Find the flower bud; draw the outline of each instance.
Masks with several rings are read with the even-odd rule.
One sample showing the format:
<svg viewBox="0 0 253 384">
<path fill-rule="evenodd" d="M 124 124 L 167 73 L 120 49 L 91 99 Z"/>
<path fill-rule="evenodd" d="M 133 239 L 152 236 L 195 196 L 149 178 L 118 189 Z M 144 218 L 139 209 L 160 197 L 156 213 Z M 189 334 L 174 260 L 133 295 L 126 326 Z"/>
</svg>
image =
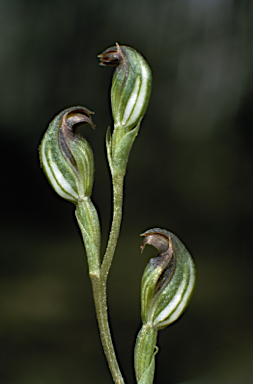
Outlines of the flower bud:
<svg viewBox="0 0 253 384">
<path fill-rule="evenodd" d="M 40 160 L 44 171 L 53 188 L 59 195 L 65 199 L 76 203 L 84 198 L 91 195 L 94 179 L 94 161 L 92 149 L 89 144 L 81 135 L 76 133 L 76 129 L 80 124 L 88 123 L 91 127 L 95 127 L 90 115 L 93 113 L 86 108 L 77 106 L 66 109 L 59 113 L 50 124 L 43 138 L 39 149 L 40 155 Z"/>
<path fill-rule="evenodd" d="M 133 128 L 145 114 L 149 100 L 151 91 L 152 75 L 151 70 L 148 64 L 142 56 L 137 51 L 130 47 L 124 46 L 120 46 L 116 42 L 116 46 L 109 48 L 98 56 L 101 61 L 101 65 L 108 66 L 116 66 L 112 81 L 111 94 L 112 113 L 115 124 L 115 127 L 123 127 L 126 131 Z"/>
<path fill-rule="evenodd" d="M 150 260 L 143 274 L 141 290 L 141 307 L 143 323 L 151 324 L 156 329 L 162 329 L 179 318 L 186 308 L 190 299 L 194 288 L 196 276 L 195 267 L 192 257 L 178 238 L 172 233 L 162 229 L 154 228 L 142 234 L 145 238 L 141 247 L 142 252 L 146 244 L 153 245 L 159 252 L 158 256 Z"/>
</svg>

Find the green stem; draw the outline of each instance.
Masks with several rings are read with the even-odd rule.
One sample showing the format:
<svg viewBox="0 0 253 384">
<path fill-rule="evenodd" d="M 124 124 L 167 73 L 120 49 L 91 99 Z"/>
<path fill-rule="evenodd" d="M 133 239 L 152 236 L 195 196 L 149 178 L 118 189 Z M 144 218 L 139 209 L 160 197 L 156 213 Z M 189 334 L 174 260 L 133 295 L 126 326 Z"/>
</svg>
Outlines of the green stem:
<svg viewBox="0 0 253 384">
<path fill-rule="evenodd" d="M 123 190 L 124 179 L 124 175 L 120 175 L 116 174 L 118 175 L 112 176 L 113 188 L 113 217 L 110 234 L 106 250 L 101 267 L 101 279 L 105 282 L 111 266 L 112 261 L 116 247 L 119 235 L 122 217 Z"/>
<path fill-rule="evenodd" d="M 107 277 L 109 272 L 116 247 L 119 235 L 122 217 L 123 188 L 124 176 L 112 177 L 113 185 L 113 218 L 108 242 L 100 271 L 100 278 L 98 281 L 95 275 L 92 279 L 94 298 L 101 340 L 103 347 L 113 379 L 116 384 L 124 384 L 124 380 L 120 371 L 112 341 L 109 325 L 108 318 L 106 286 Z"/>
<path fill-rule="evenodd" d="M 102 281 L 101 276 L 94 274 L 90 274 L 90 276 L 92 283 L 94 300 L 97 318 L 101 341 L 103 348 L 108 364 L 113 380 L 115 384 L 124 384 L 124 380 L 120 371 L 115 352 L 113 344 L 109 326 L 107 306 L 106 289 L 106 284 Z"/>
</svg>

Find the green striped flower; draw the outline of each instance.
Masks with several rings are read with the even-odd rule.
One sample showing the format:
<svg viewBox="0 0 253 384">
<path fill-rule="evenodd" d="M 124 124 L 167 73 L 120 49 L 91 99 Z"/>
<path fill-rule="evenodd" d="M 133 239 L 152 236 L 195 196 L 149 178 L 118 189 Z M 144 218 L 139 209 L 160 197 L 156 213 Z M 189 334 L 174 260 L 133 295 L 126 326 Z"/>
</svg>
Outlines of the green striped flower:
<svg viewBox="0 0 253 384">
<path fill-rule="evenodd" d="M 92 149 L 89 144 L 81 135 L 76 133 L 77 127 L 82 124 L 87 123 L 92 127 L 95 127 L 90 116 L 92 112 L 85 108 L 79 106 L 66 109 L 59 113 L 50 124 L 43 138 L 39 149 L 40 155 L 40 160 L 44 171 L 53 188 L 61 197 L 74 203 L 82 200 L 86 197 L 90 197 L 92 190 L 94 179 L 94 161 Z"/>
<path fill-rule="evenodd" d="M 145 232 L 142 236 L 145 236 L 141 249 L 144 249 L 146 244 L 152 245 L 158 249 L 159 253 L 157 257 L 151 259 L 144 272 L 142 280 L 141 295 L 141 303 L 142 319 L 144 324 L 146 323 L 156 329 L 162 329 L 179 318 L 186 308 L 193 292 L 196 276 L 193 259 L 180 240 L 172 233 L 162 229 L 155 228 Z"/>
<path fill-rule="evenodd" d="M 116 127 L 124 127 L 126 131 L 132 129 L 145 114 L 148 104 L 151 92 L 152 78 L 151 70 L 148 64 L 139 52 L 130 47 L 120 45 L 116 43 L 116 46 L 109 48 L 98 56 L 101 61 L 101 65 L 108 66 L 117 65 L 113 77 L 111 91 L 111 101 L 113 118 Z"/>
<path fill-rule="evenodd" d="M 116 43 L 116 46 L 109 48 L 99 55 L 102 66 L 116 66 L 113 77 L 111 91 L 111 100 L 112 112 L 114 123 L 114 129 L 112 135 L 108 128 L 106 141 L 109 164 L 113 175 L 118 174 L 125 174 L 127 162 L 132 145 L 139 131 L 141 121 L 146 111 L 150 97 L 152 82 L 152 75 L 151 70 L 148 64 L 145 60 L 137 51 L 130 47 L 120 45 Z"/>
<path fill-rule="evenodd" d="M 154 246 L 159 252 L 158 256 L 150 260 L 143 274 L 141 288 L 141 312 L 143 324 L 137 336 L 136 340 L 134 356 L 134 362 L 136 378 L 138 384 L 152 384 L 154 379 L 155 365 L 155 356 L 158 351 L 156 344 L 158 331 L 177 320 L 186 308 L 189 302 L 194 288 L 196 276 L 194 263 L 189 253 L 179 239 L 172 233 L 159 228 L 152 228 L 141 235 L 146 237 L 141 245 L 142 252 L 147 244 Z"/>
</svg>

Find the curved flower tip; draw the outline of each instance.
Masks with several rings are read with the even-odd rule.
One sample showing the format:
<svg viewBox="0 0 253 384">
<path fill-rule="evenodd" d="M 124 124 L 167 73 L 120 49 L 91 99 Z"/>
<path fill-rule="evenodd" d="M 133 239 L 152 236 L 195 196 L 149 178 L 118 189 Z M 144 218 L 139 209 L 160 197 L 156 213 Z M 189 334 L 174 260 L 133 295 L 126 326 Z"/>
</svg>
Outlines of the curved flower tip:
<svg viewBox="0 0 253 384">
<path fill-rule="evenodd" d="M 141 246 L 141 251 L 142 253 L 144 249 L 146 245 L 146 244 L 153 245 L 159 252 L 159 254 L 165 253 L 169 248 L 170 252 L 172 248 L 171 238 L 168 232 L 164 230 L 157 228 L 154 229 L 148 230 L 139 236 L 145 236 L 145 238 Z"/>
<path fill-rule="evenodd" d="M 40 158 L 43 169 L 54 190 L 62 197 L 75 203 L 85 197 L 91 195 L 94 178 L 94 161 L 92 149 L 87 141 L 81 135 L 77 133 L 77 129 L 81 124 L 88 123 L 93 129 L 95 126 L 91 117 L 92 112 L 86 108 L 81 106 L 67 108 L 59 113 L 50 124 L 42 140 L 40 147 Z"/>
<path fill-rule="evenodd" d="M 70 147 L 72 142 L 83 139 L 81 135 L 76 132 L 79 126 L 86 123 L 90 125 L 95 130 L 95 125 L 90 115 L 95 113 L 84 107 L 72 107 L 62 112 L 60 115 L 63 113 L 63 115 L 58 128 L 58 139 L 60 148 L 67 161 L 76 166 L 76 162 L 72 154 Z"/>
<path fill-rule="evenodd" d="M 105 50 L 105 51 L 98 55 L 98 57 L 101 61 L 99 64 L 102 66 L 114 66 L 118 65 L 120 60 L 124 59 L 124 56 L 118 43 L 116 41 L 116 46 L 111 47 Z"/>
</svg>

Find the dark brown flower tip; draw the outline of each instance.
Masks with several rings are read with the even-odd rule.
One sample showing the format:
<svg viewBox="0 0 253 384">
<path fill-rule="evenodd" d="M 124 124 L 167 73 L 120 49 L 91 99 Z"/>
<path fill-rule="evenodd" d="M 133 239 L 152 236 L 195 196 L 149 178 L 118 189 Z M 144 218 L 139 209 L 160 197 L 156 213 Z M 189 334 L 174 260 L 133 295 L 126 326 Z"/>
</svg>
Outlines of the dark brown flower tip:
<svg viewBox="0 0 253 384">
<path fill-rule="evenodd" d="M 155 267 L 162 264 L 165 269 L 171 261 L 176 260 L 177 256 L 174 250 L 177 251 L 174 247 L 173 241 L 168 231 L 158 228 L 154 228 L 145 232 L 140 236 L 146 236 L 141 246 L 141 253 L 144 249 L 147 244 L 153 246 L 159 251 L 158 255 L 154 258 L 150 259 L 150 264 Z"/>
<path fill-rule="evenodd" d="M 74 165 L 76 164 L 74 157 L 73 157 L 69 147 L 69 143 L 75 141 L 73 140 L 77 139 L 81 137 L 76 132 L 79 125 L 87 123 L 94 129 L 95 125 L 90 115 L 95 113 L 91 111 L 84 107 L 73 107 L 67 109 L 62 118 L 59 130 L 59 145 L 62 152 L 65 157 Z"/>
<path fill-rule="evenodd" d="M 145 236 L 145 238 L 141 246 L 141 251 L 142 253 L 144 249 L 146 244 L 148 244 L 154 246 L 159 252 L 159 254 L 162 254 L 168 251 L 169 248 L 171 243 L 171 238 L 169 234 L 166 230 L 163 230 L 158 228 L 154 228 L 147 231 L 140 235 L 141 236 Z"/>
<path fill-rule="evenodd" d="M 82 124 L 87 123 L 94 129 L 95 125 L 91 117 L 91 115 L 95 113 L 91 111 L 84 107 L 71 107 L 73 108 L 69 108 L 63 116 L 62 121 L 62 129 L 66 129 L 71 131 L 75 133 L 78 126 Z"/>
<path fill-rule="evenodd" d="M 140 235 L 145 237 L 145 238 L 141 246 L 142 253 L 146 244 L 154 246 L 158 250 L 159 254 L 155 257 L 150 259 L 150 264 L 153 268 L 162 267 L 162 271 L 156 284 L 154 292 L 155 294 L 163 290 L 167 284 L 168 284 L 172 277 L 176 267 L 177 255 L 174 251 L 173 242 L 169 232 L 165 230 L 158 228 L 153 228 Z"/>
<path fill-rule="evenodd" d="M 111 47 L 105 50 L 105 51 L 98 55 L 98 57 L 100 60 L 100 65 L 103 66 L 115 66 L 119 65 L 120 61 L 122 60 L 124 56 L 122 51 L 118 43 L 116 41 L 116 46 Z"/>
</svg>

